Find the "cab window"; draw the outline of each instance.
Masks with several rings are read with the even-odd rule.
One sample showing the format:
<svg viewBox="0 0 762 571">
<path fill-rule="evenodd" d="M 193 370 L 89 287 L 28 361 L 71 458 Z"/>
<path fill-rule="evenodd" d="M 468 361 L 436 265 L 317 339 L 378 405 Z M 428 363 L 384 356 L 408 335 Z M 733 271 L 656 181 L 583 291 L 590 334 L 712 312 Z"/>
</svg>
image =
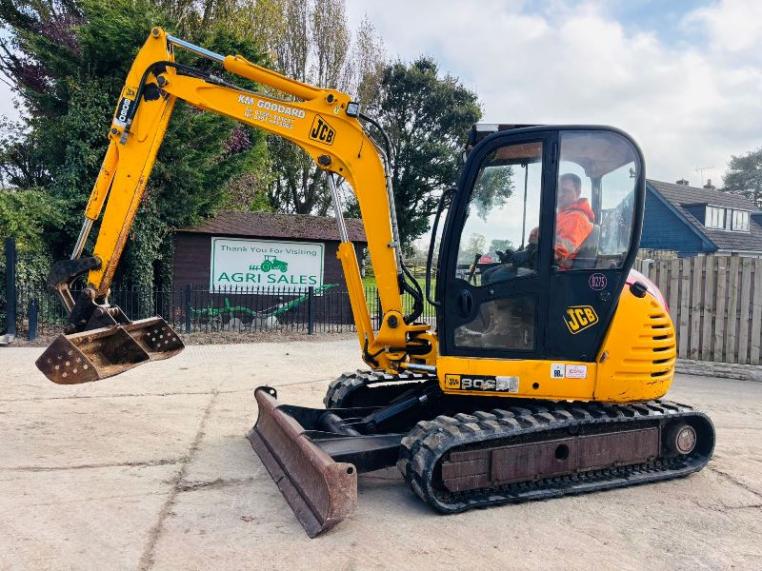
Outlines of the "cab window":
<svg viewBox="0 0 762 571">
<path fill-rule="evenodd" d="M 542 169 L 542 142 L 530 142 L 503 146 L 490 153 L 483 162 L 471 193 L 464 224 L 459 241 L 456 276 L 466 280 L 476 287 L 480 287 L 536 274 L 536 267 L 540 210 Z"/>
<path fill-rule="evenodd" d="M 641 167 L 637 154 L 631 142 L 619 134 L 607 131 L 569 131 L 561 133 L 559 173 L 554 243 L 555 268 L 560 271 L 579 269 L 605 269 L 622 267 L 628 253 L 634 227 L 634 204 L 636 187 Z"/>
</svg>

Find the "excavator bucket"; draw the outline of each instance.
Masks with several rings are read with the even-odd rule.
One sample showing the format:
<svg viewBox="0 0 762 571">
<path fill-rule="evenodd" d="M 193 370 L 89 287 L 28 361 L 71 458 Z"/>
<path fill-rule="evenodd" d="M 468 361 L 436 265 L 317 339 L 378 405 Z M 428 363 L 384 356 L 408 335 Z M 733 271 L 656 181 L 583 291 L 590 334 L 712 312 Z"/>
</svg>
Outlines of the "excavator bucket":
<svg viewBox="0 0 762 571">
<path fill-rule="evenodd" d="M 37 367 L 51 381 L 58 384 L 77 384 L 101 380 L 119 374 L 145 362 L 170 358 L 184 349 L 184 344 L 175 331 L 160 317 L 153 317 L 133 322 L 90 330 L 68 335 L 59 335 L 36 362 Z"/>
<path fill-rule="evenodd" d="M 277 406 L 275 389 L 260 386 L 255 392 L 259 412 L 256 424 L 247 436 L 251 444 L 310 538 L 333 527 L 356 509 L 357 502 L 357 472 L 353 464 L 336 461 L 309 438 L 304 427 L 286 411 L 287 406 Z"/>
</svg>

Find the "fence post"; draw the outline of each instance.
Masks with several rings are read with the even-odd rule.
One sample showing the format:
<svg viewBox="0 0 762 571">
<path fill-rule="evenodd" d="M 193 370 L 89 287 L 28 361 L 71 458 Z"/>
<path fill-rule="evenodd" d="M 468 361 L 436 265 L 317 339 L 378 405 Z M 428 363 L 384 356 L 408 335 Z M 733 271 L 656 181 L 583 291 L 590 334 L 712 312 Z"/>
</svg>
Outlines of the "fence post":
<svg viewBox="0 0 762 571">
<path fill-rule="evenodd" d="M 308 334 L 310 335 L 314 334 L 314 306 L 313 302 L 314 290 L 314 286 L 309 286 L 308 289 L 307 307 L 308 327 Z"/>
<path fill-rule="evenodd" d="M 376 313 L 377 323 L 376 328 L 380 329 L 383 318 L 382 308 L 381 306 L 380 297 L 378 293 L 378 288 L 376 287 L 374 291 L 376 300 Z"/>
<path fill-rule="evenodd" d="M 6 315 L 6 332 L 8 336 L 16 336 L 16 314 L 17 304 L 16 272 L 17 258 L 16 243 L 14 238 L 10 237 L 5 240 L 6 274 L 6 300 L 7 304 Z"/>
<path fill-rule="evenodd" d="M 36 298 L 32 298 L 29 303 L 28 312 L 28 338 L 31 342 L 36 339 L 38 334 L 38 312 L 39 306 L 38 302 Z"/>
<path fill-rule="evenodd" d="M 185 295 L 184 303 L 185 325 L 185 334 L 191 334 L 191 288 L 190 284 L 187 284 L 184 289 Z"/>
</svg>

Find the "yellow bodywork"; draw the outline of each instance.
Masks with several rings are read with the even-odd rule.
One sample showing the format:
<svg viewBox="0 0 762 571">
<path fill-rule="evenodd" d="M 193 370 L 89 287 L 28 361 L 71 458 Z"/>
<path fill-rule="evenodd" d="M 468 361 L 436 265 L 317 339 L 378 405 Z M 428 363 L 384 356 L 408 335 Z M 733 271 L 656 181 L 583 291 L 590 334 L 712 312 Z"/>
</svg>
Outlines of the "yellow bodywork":
<svg viewBox="0 0 762 571">
<path fill-rule="evenodd" d="M 659 398 L 668 392 L 673 378 L 676 355 L 675 331 L 670 317 L 665 308 L 650 294 L 641 298 L 634 295 L 625 287 L 600 352 L 594 363 L 553 360 L 515 360 L 441 356 L 436 363 L 440 386 L 444 392 L 452 394 L 472 394 L 535 399 L 615 402 L 633 402 Z M 504 385 L 503 390 L 464 390 L 458 387 L 476 385 L 485 386 L 484 377 L 502 378 Z M 554 377 L 553 370 L 564 370 L 563 377 Z"/>
<path fill-rule="evenodd" d="M 397 258 L 382 154 L 356 117 L 346 113 L 351 97 L 336 90 L 318 88 L 288 78 L 236 56 L 225 56 L 223 66 L 228 72 L 291 95 L 299 100 L 282 100 L 215 81 L 177 73 L 176 68 L 159 62 L 174 62 L 173 46 L 163 30 L 155 28 L 135 59 L 124 86 L 109 133 L 110 144 L 86 208 L 86 220 L 96 221 L 104 211 L 93 254 L 101 261 L 100 267 L 89 272 L 88 281 L 99 297 L 106 297 L 176 101 L 180 99 L 191 105 L 278 135 L 303 148 L 321 169 L 346 179 L 356 194 L 368 241 L 368 249 L 377 282 L 383 317 L 378 331 L 373 330 L 354 247 L 349 241 L 341 242 L 337 254 L 342 264 L 359 341 L 366 361 L 376 368 L 394 372 L 412 363 L 436 368 L 442 390 L 447 393 L 592 401 L 636 401 L 660 397 L 668 391 L 674 371 L 675 335 L 668 313 L 650 294 L 638 299 L 625 288 L 599 355 L 594 363 L 439 356 L 436 336 L 427 324 L 404 324 Z M 143 83 L 153 83 L 159 95 L 139 101 L 132 122 L 126 121 L 126 110 L 134 105 Z M 426 341 L 430 351 L 409 358 L 405 346 Z M 594 325 L 581 313 L 569 316 L 568 327 Z M 502 390 L 490 390 L 490 377 Z"/>
</svg>

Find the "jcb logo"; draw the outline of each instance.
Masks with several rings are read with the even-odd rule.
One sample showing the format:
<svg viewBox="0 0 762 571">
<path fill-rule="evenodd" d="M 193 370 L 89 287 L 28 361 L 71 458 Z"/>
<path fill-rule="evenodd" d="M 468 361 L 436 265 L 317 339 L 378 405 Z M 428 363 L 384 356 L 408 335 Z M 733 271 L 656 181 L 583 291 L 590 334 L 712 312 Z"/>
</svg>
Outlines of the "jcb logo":
<svg viewBox="0 0 762 571">
<path fill-rule="evenodd" d="M 311 127 L 310 138 L 312 139 L 329 145 L 333 143 L 335 135 L 335 131 L 321 116 L 317 115 Z"/>
<path fill-rule="evenodd" d="M 447 389 L 460 389 L 460 375 L 446 374 L 445 377 L 445 384 Z"/>
<path fill-rule="evenodd" d="M 576 334 L 598 323 L 598 317 L 594 310 L 591 306 L 571 306 L 566 309 L 564 316 L 564 320 L 569 330 L 572 334 Z"/>
</svg>

